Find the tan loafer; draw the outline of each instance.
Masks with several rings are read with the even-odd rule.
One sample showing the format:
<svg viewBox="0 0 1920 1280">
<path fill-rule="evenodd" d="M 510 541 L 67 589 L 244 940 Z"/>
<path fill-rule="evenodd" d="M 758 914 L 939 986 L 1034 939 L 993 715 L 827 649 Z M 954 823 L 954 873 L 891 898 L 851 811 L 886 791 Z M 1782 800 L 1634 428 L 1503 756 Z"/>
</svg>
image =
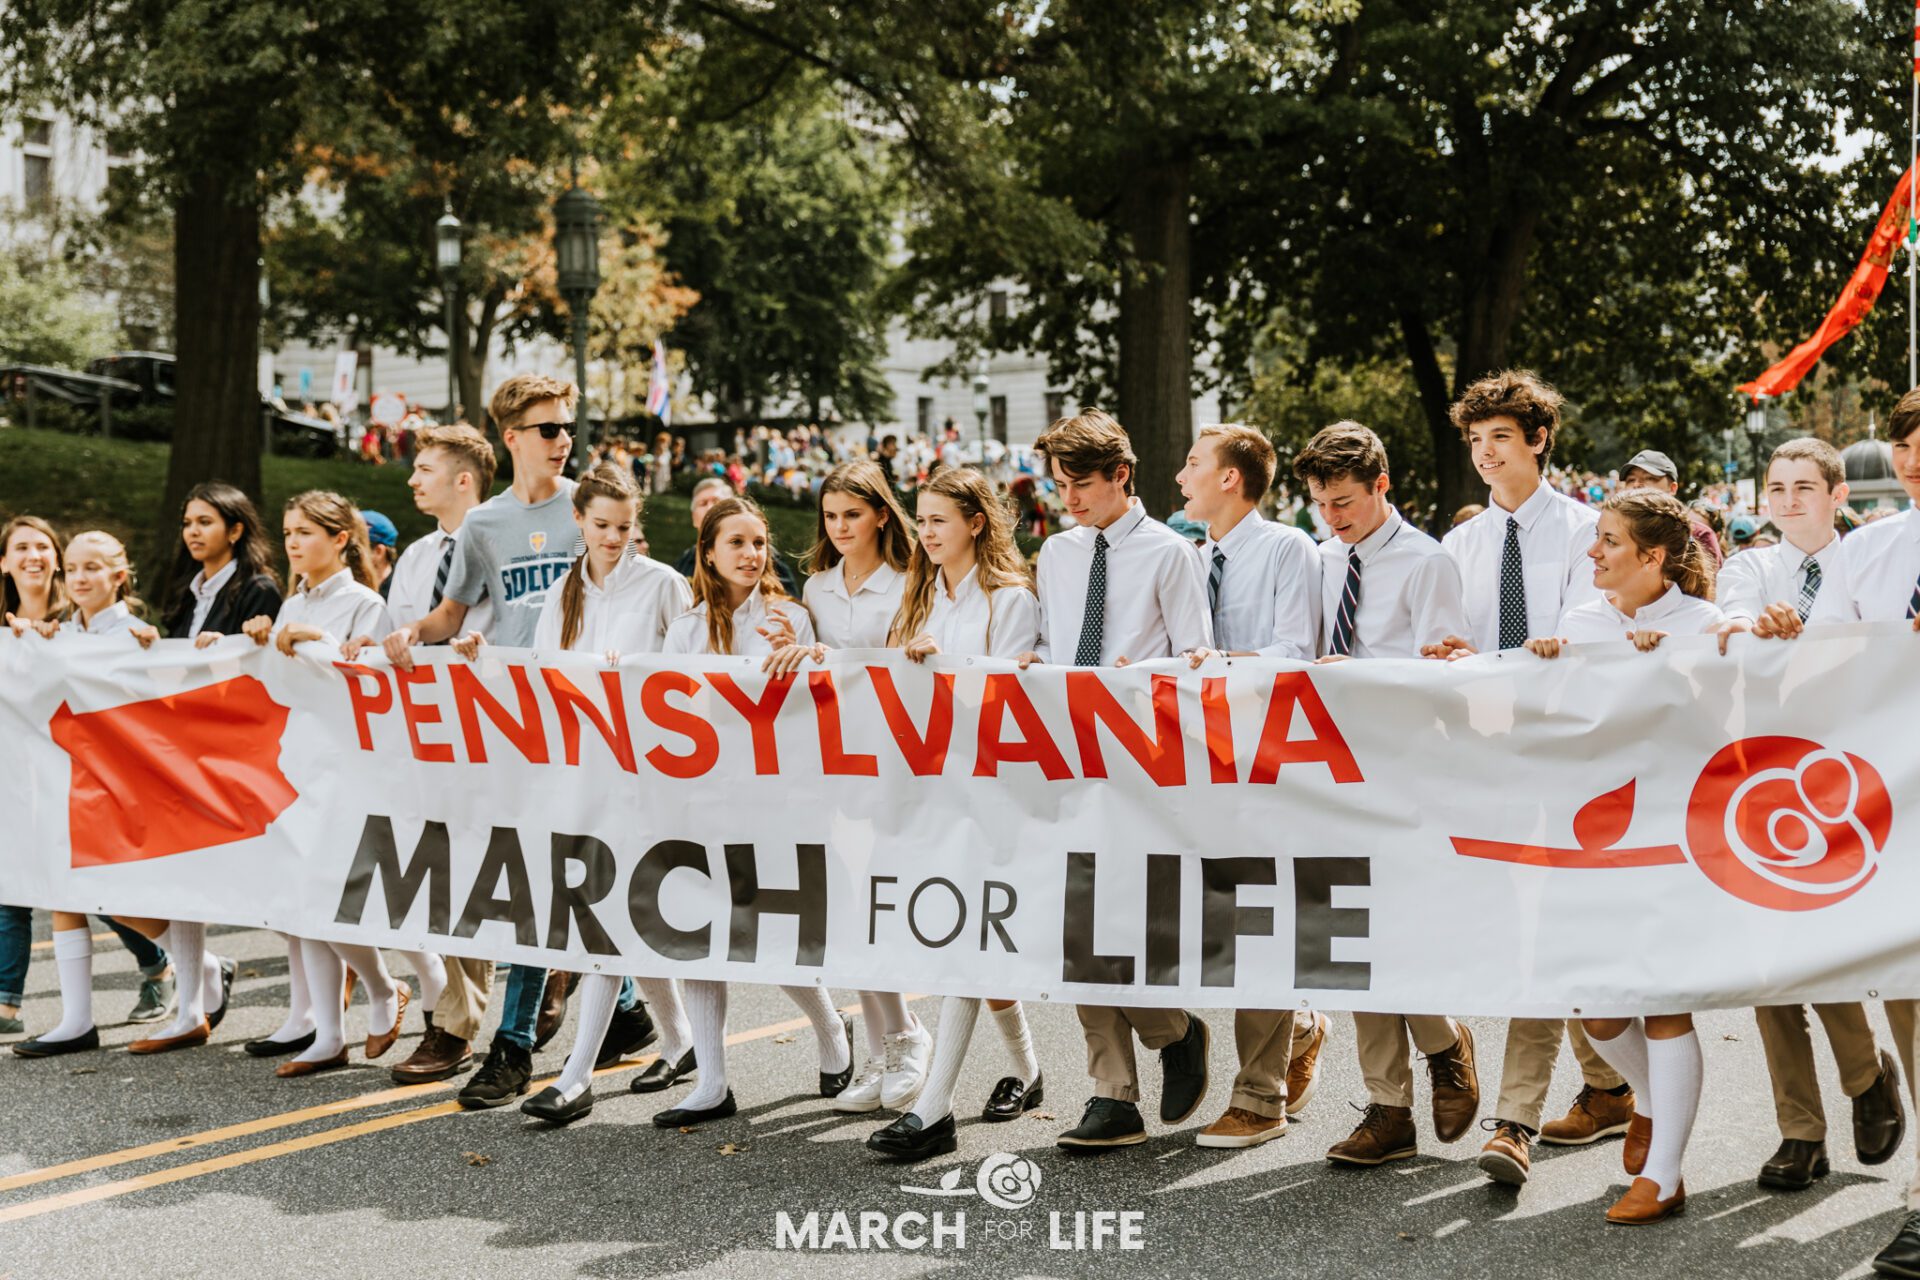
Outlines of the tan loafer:
<svg viewBox="0 0 1920 1280">
<path fill-rule="evenodd" d="M 1659 1199 L 1657 1183 L 1645 1177 L 1636 1177 L 1629 1189 L 1607 1212 L 1606 1221 L 1615 1225 L 1651 1225 L 1684 1212 L 1686 1196 L 1683 1182 L 1677 1189 L 1674 1196 L 1665 1200 Z"/>
<path fill-rule="evenodd" d="M 275 1075 L 281 1078 L 293 1078 L 342 1068 L 348 1065 L 348 1052 L 343 1048 L 336 1056 L 327 1059 L 315 1061 L 290 1060 L 277 1065 Z"/>
<path fill-rule="evenodd" d="M 211 1029 L 207 1021 L 203 1018 L 196 1026 L 179 1035 L 167 1037 L 151 1037 L 133 1041 L 128 1047 L 128 1053 L 136 1055 L 147 1055 L 167 1052 L 172 1050 L 203 1045 L 210 1039 Z"/>
<path fill-rule="evenodd" d="M 386 1032 L 368 1035 L 365 1045 L 365 1057 L 371 1061 L 383 1056 L 394 1044 L 400 1036 L 405 1014 L 410 1000 L 410 989 L 407 983 L 397 983 L 397 1009 L 392 1026 Z"/>
</svg>

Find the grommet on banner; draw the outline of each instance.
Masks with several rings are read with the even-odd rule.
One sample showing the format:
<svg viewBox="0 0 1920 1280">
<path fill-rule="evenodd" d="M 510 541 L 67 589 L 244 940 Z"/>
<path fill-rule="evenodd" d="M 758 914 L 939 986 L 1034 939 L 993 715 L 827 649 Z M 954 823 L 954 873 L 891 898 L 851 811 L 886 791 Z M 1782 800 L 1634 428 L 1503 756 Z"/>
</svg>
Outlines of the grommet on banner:
<svg viewBox="0 0 1920 1280">
<path fill-rule="evenodd" d="M 1877 990 L 1869 989 L 1867 993 L 1867 998 L 1871 999 L 1878 998 L 1878 994 Z"/>
</svg>

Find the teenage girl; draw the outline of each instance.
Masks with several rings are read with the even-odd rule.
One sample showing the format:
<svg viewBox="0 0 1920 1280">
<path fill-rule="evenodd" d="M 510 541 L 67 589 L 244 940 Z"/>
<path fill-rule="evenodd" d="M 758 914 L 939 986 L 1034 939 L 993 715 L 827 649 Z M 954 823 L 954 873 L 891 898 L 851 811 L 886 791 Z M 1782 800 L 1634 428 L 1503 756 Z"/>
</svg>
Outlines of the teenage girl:
<svg viewBox="0 0 1920 1280">
<path fill-rule="evenodd" d="M 249 617 L 277 615 L 283 596 L 273 565 L 271 542 L 249 497 L 233 486 L 217 482 L 198 485 L 189 494 L 182 509 L 180 550 L 174 578 L 183 583 L 164 619 L 168 636 L 192 640 L 211 632 L 201 646 L 212 643 L 223 633 L 237 633 Z"/>
</svg>

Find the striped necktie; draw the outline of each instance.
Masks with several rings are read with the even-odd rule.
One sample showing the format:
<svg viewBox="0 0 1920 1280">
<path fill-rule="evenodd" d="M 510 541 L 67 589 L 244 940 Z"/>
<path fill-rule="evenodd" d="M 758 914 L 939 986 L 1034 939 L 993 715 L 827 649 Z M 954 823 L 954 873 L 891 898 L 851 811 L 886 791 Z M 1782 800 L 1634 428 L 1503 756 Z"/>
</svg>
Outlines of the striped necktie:
<svg viewBox="0 0 1920 1280">
<path fill-rule="evenodd" d="M 1349 566 L 1335 621 L 1331 643 L 1331 654 L 1338 656 L 1351 656 L 1356 615 L 1361 592 L 1362 565 L 1357 546 L 1349 551 Z"/>
<path fill-rule="evenodd" d="M 444 598 L 445 591 L 454 557 L 456 538 L 450 535 L 446 540 L 442 556 L 437 569 L 429 610 L 437 608 Z"/>
<path fill-rule="evenodd" d="M 1095 537 L 1094 554 L 1088 580 L 1082 627 L 1076 648 L 1074 665 L 1080 667 L 1099 666 L 1102 651 L 1107 582 L 1107 559 L 1108 545 L 1102 530 Z"/>
<path fill-rule="evenodd" d="M 1798 616 L 1803 622 L 1809 617 L 1822 584 L 1822 569 L 1813 555 L 1807 555 L 1801 567 L 1804 577 L 1797 605 Z"/>
<path fill-rule="evenodd" d="M 1907 619 L 1911 620 L 1920 615 L 1920 581 L 1917 581 L 1906 612 Z"/>
<path fill-rule="evenodd" d="M 1217 546 L 1212 553 L 1208 584 L 1210 610 L 1217 615 L 1220 592 L 1226 558 L 1223 552 Z"/>
</svg>

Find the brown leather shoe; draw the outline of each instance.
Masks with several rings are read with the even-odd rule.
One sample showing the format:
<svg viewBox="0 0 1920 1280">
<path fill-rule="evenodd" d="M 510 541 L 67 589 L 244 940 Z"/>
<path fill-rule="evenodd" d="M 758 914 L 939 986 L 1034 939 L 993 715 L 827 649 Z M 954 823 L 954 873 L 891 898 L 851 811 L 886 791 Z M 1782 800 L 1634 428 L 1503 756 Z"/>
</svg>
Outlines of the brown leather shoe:
<svg viewBox="0 0 1920 1280">
<path fill-rule="evenodd" d="M 343 1012 L 350 1007 L 353 996 L 358 980 L 358 976 L 355 970 L 350 966 L 345 968 L 344 975 L 342 1006 Z"/>
<path fill-rule="evenodd" d="M 1625 1133 L 1633 1113 L 1634 1097 L 1631 1090 L 1616 1096 L 1584 1083 L 1566 1115 L 1543 1125 L 1538 1138 L 1543 1144 L 1567 1146 L 1587 1145 L 1605 1138 Z"/>
<path fill-rule="evenodd" d="M 545 1046 L 559 1030 L 566 1013 L 568 998 L 578 981 L 579 975 L 555 970 L 548 974 L 535 1027 L 534 1046 L 536 1050 Z"/>
<path fill-rule="evenodd" d="M 1880 1073 L 1872 1085 L 1852 1099 L 1853 1133 L 1857 1156 L 1862 1164 L 1875 1165 L 1887 1161 L 1900 1147 L 1904 1134 L 1905 1116 L 1899 1084 L 1899 1072 L 1892 1055 L 1883 1049 L 1879 1055 Z"/>
<path fill-rule="evenodd" d="M 1242 1108 L 1230 1106 L 1219 1118 L 1196 1135 L 1196 1145 L 1203 1148 L 1234 1149 L 1258 1146 L 1285 1133 L 1287 1128 L 1287 1116 L 1267 1117 Z"/>
<path fill-rule="evenodd" d="M 209 1024 L 204 1018 L 197 1026 L 180 1035 L 169 1037 L 151 1037 L 137 1040 L 128 1045 L 128 1053 L 138 1055 L 158 1054 L 173 1050 L 205 1044 L 210 1039 L 211 1029 Z"/>
<path fill-rule="evenodd" d="M 1652 1120 L 1635 1112 L 1630 1119 L 1623 1145 L 1622 1155 L 1623 1171 L 1636 1177 L 1643 1172 L 1649 1149 L 1652 1133 Z"/>
<path fill-rule="evenodd" d="M 437 1026 L 428 1029 L 413 1054 L 392 1068 L 390 1074 L 395 1083 L 405 1085 L 428 1083 L 448 1079 L 470 1069 L 474 1063 L 469 1041 L 455 1037 Z"/>
<path fill-rule="evenodd" d="M 1417 1154 L 1417 1137 L 1410 1108 L 1371 1104 L 1365 1110 L 1359 1124 L 1349 1137 L 1328 1150 L 1325 1158 L 1336 1163 L 1364 1166 L 1375 1166 L 1395 1160 L 1410 1158 Z"/>
<path fill-rule="evenodd" d="M 1288 1067 L 1286 1113 L 1289 1118 L 1295 1118 L 1303 1113 L 1317 1085 L 1319 1060 L 1330 1033 L 1330 1020 L 1325 1014 L 1315 1011 L 1314 1016 L 1314 1031 L 1304 1047 L 1297 1046 Z"/>
<path fill-rule="evenodd" d="M 1649 1225 L 1683 1213 L 1685 1208 L 1686 1195 L 1683 1182 L 1677 1189 L 1674 1196 L 1664 1201 L 1658 1198 L 1658 1186 L 1650 1179 L 1637 1176 L 1629 1189 L 1606 1213 L 1607 1223 L 1618 1225 Z"/>
<path fill-rule="evenodd" d="M 369 1061 L 378 1059 L 390 1049 L 400 1036 L 405 1015 L 410 999 L 410 986 L 404 982 L 397 982 L 397 1010 L 392 1026 L 385 1032 L 368 1035 L 365 1045 L 365 1056 Z"/>
<path fill-rule="evenodd" d="M 1529 1178 L 1531 1137 L 1526 1129 L 1516 1123 L 1496 1120 L 1487 1122 L 1493 1127 L 1493 1136 L 1484 1146 L 1478 1160 L 1478 1167 L 1494 1181 L 1507 1185 L 1518 1186 L 1525 1185 Z"/>
<path fill-rule="evenodd" d="M 1472 1032 L 1464 1022 L 1457 1022 L 1459 1037 L 1452 1047 L 1427 1059 L 1432 1091 L 1432 1118 L 1436 1136 L 1443 1144 L 1455 1141 L 1468 1132 L 1476 1117 L 1480 1098 Z"/>
<path fill-rule="evenodd" d="M 348 1052 L 343 1048 L 336 1056 L 327 1059 L 316 1061 L 303 1061 L 295 1059 L 281 1063 L 276 1068 L 276 1076 L 283 1078 L 292 1078 L 342 1068 L 348 1065 Z"/>
</svg>

